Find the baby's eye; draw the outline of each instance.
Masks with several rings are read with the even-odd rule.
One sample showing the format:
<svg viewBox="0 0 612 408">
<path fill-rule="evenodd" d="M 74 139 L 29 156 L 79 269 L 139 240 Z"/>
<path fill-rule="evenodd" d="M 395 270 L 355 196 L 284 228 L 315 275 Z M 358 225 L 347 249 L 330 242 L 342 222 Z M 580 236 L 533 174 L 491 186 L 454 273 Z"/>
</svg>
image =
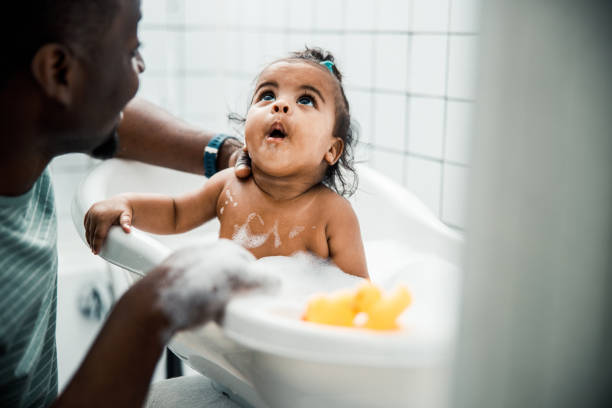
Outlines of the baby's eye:
<svg viewBox="0 0 612 408">
<path fill-rule="evenodd" d="M 267 91 L 261 94 L 259 99 L 263 101 L 271 101 L 275 100 L 275 96 L 274 95 L 271 91 Z"/>
<path fill-rule="evenodd" d="M 307 95 L 304 95 L 300 97 L 299 98 L 297 102 L 299 103 L 297 104 L 303 104 L 305 105 L 314 106 L 314 100 L 311 96 Z"/>
</svg>

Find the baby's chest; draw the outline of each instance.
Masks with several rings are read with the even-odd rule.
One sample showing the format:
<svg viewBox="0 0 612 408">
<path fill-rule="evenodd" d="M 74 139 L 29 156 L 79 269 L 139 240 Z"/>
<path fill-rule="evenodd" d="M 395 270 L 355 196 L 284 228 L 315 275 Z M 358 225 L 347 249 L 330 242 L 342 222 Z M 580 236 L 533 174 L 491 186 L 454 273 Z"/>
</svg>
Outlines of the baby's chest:
<svg viewBox="0 0 612 408">
<path fill-rule="evenodd" d="M 281 255 L 287 256 L 299 251 L 310 251 L 326 259 L 329 255 L 325 230 L 325 225 L 315 214 L 297 209 L 289 209 L 258 207 L 249 204 L 247 200 L 242 204 L 239 199 L 231 203 L 228 199 L 228 203 L 218 208 L 218 214 L 221 226 L 220 237 L 233 240 L 249 250 L 257 257 Z"/>
</svg>

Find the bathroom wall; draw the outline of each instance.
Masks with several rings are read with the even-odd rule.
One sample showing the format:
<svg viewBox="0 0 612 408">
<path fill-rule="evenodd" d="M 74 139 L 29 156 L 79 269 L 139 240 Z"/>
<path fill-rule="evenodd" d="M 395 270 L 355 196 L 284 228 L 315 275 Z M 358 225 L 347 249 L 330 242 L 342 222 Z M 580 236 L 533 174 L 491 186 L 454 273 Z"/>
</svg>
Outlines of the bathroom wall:
<svg viewBox="0 0 612 408">
<path fill-rule="evenodd" d="M 225 131 L 231 130 L 225 118 L 228 111 L 245 112 L 253 80 L 264 64 L 306 45 L 326 47 L 337 56 L 339 68 L 344 72 L 347 93 L 355 117 L 361 125 L 361 142 L 359 157 L 413 191 L 448 225 L 463 229 L 463 201 L 466 173 L 469 163 L 470 121 L 474 94 L 476 45 L 478 28 L 478 0 L 324 0 L 304 1 L 236 0 L 220 2 L 193 0 L 144 0 L 141 28 L 142 51 L 147 65 L 140 94 L 191 121 L 210 129 Z"/>
<path fill-rule="evenodd" d="M 478 36 L 478 0 L 296 0 L 282 1 L 260 0 L 230 0 L 222 2 L 197 0 L 144 0 L 142 4 L 143 16 L 140 27 L 143 54 L 147 67 L 142 77 L 139 95 L 159 104 L 174 113 L 209 130 L 232 132 L 225 117 L 229 111 L 245 113 L 254 78 L 266 63 L 306 44 L 327 48 L 336 55 L 339 67 L 344 73 L 347 93 L 355 117 L 361 126 L 359 158 L 388 175 L 414 192 L 449 226 L 460 229 L 464 227 L 463 206 L 466 174 L 469 167 L 470 128 L 476 75 L 475 59 Z M 69 196 L 93 161 L 82 155 L 68 155 L 54 160 L 53 169 L 59 198 L 60 220 L 69 210 Z"/>
</svg>

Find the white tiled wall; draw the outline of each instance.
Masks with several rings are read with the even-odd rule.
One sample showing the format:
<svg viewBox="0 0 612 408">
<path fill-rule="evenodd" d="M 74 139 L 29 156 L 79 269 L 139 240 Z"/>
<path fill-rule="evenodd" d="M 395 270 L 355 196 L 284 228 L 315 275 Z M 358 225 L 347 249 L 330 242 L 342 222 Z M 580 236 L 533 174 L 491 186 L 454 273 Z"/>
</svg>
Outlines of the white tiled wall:
<svg viewBox="0 0 612 408">
<path fill-rule="evenodd" d="M 479 0 L 238 0 L 216 1 L 194 0 L 143 0 L 140 33 L 146 65 L 139 94 L 187 120 L 211 130 L 232 132 L 225 115 L 230 111 L 245 113 L 254 77 L 267 62 L 308 45 L 325 47 L 335 54 L 339 67 L 345 76 L 345 87 L 353 112 L 361 127 L 360 146 L 356 149 L 359 157 L 416 193 L 446 224 L 463 229 L 463 208 L 466 174 L 469 168 L 472 112 L 476 73 L 475 58 L 478 36 Z M 69 199 L 78 181 L 91 165 L 91 160 L 81 155 L 68 155 L 54 161 L 53 168 L 61 218 L 69 214 Z"/>
<path fill-rule="evenodd" d="M 234 0 L 218 1 L 196 0 L 142 0 L 143 19 L 139 28 L 147 69 L 142 76 L 139 94 L 187 120 L 211 130 L 232 132 L 225 117 L 229 110 L 244 114 L 254 78 L 265 63 L 307 45 L 327 48 L 334 53 L 345 76 L 345 87 L 354 115 L 361 127 L 360 143 L 356 148 L 357 158 L 366 162 L 414 192 L 444 222 L 460 230 L 464 225 L 463 205 L 470 158 L 471 122 L 476 73 L 475 58 L 477 40 L 479 0 Z M 70 202 L 79 182 L 96 162 L 84 155 L 74 154 L 55 158 L 51 167 L 58 205 L 60 241 L 60 276 L 75 270 L 102 270 L 78 238 L 70 219 Z M 77 362 L 66 360 L 61 364 L 64 382 Z M 88 339 L 80 339 L 83 351 Z"/>
</svg>

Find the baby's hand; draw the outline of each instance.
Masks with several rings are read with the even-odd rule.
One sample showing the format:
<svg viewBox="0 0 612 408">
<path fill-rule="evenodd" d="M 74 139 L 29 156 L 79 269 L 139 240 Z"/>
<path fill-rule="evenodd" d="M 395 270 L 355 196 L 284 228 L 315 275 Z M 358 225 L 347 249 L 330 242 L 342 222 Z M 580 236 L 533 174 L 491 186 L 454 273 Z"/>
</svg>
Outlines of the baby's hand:
<svg viewBox="0 0 612 408">
<path fill-rule="evenodd" d="M 127 199 L 116 197 L 111 199 L 95 203 L 87 212 L 84 219 L 84 223 L 86 239 L 94 254 L 98 254 L 105 240 L 109 230 L 112 225 L 120 225 L 125 232 L 129 233 L 131 229 L 132 213 L 132 209 Z"/>
</svg>

